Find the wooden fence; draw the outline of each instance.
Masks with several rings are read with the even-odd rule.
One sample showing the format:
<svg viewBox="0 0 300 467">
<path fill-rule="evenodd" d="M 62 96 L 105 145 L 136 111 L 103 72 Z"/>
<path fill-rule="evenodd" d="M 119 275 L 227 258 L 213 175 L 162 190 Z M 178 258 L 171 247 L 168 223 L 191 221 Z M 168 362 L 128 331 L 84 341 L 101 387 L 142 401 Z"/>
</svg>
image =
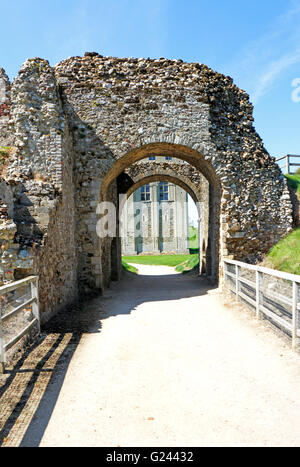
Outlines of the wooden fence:
<svg viewBox="0 0 300 467">
<path fill-rule="evenodd" d="M 224 260 L 224 271 L 225 287 L 235 295 L 237 301 L 241 302 L 252 309 L 255 313 L 257 319 L 267 318 L 275 325 L 292 337 L 292 348 L 296 351 L 300 334 L 299 312 L 300 308 L 300 276 L 232 260 Z"/>
<path fill-rule="evenodd" d="M 37 334 L 40 334 L 40 320 L 38 294 L 38 279 L 35 275 L 30 277 L 14 282 L 8 284 L 0 287 L 0 373 L 4 372 L 6 360 L 6 352 L 15 345 L 36 326 L 37 330 Z M 8 325 L 9 321 L 14 317 L 19 317 L 19 324 Z M 26 317 L 19 315 L 22 311 L 27 313 Z M 10 329 L 8 333 L 6 327 Z"/>
<path fill-rule="evenodd" d="M 283 161 L 278 164 L 282 171 L 286 174 L 294 174 L 299 167 L 300 169 L 300 155 L 291 155 L 289 154 L 284 156 L 277 159 L 276 162 Z"/>
</svg>

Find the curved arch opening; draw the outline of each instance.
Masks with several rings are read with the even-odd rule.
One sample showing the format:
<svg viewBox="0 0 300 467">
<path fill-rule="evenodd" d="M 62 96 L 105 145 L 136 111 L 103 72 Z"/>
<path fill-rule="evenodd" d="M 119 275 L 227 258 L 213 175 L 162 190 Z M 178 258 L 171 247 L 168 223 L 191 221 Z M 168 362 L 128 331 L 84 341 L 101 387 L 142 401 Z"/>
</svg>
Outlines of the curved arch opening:
<svg viewBox="0 0 300 467">
<path fill-rule="evenodd" d="M 181 180 L 175 177 L 155 174 L 154 175 L 142 178 L 131 187 L 123 197 L 120 207 L 122 248 L 123 255 L 130 256 L 142 254 L 160 254 L 164 253 L 181 254 L 199 253 L 199 245 L 200 231 L 203 227 L 200 221 L 203 204 L 195 192 Z M 189 241 L 192 235 L 192 242 Z"/>
<path fill-rule="evenodd" d="M 200 208 L 201 198 L 195 185 L 190 181 L 188 186 L 188 182 L 179 176 L 170 175 L 161 173 L 151 175 L 144 177 L 142 177 L 137 181 L 129 188 L 121 202 L 120 207 L 120 211 L 122 212 L 125 203 L 128 198 L 137 190 L 141 187 L 147 184 L 158 182 L 165 182 L 172 183 L 180 187 L 186 191 L 190 196 L 194 202 L 197 208 L 199 216 L 200 218 Z"/>
<path fill-rule="evenodd" d="M 209 185 L 208 193 L 207 212 L 207 240 L 204 242 L 205 246 L 205 251 L 200 247 L 203 243 L 203 239 L 200 232 L 199 239 L 200 267 L 200 272 L 203 273 L 214 282 L 218 282 L 220 269 L 220 217 L 221 195 L 221 182 L 211 163 L 206 160 L 202 154 L 186 146 L 166 143 L 153 143 L 134 149 L 117 160 L 107 172 L 103 179 L 99 195 L 99 201 L 104 201 L 111 200 L 111 192 L 117 190 L 117 194 L 127 198 L 127 194 L 133 192 L 135 188 L 141 186 L 147 182 L 154 181 L 161 181 L 169 179 L 180 184 L 191 196 L 194 201 L 200 201 L 194 191 L 192 178 L 188 176 L 184 182 L 180 173 L 173 179 L 165 173 L 157 173 L 147 177 L 142 178 L 135 183 L 131 183 L 125 189 L 118 184 L 119 178 L 123 176 L 128 169 L 138 162 L 147 159 L 158 156 L 170 157 L 178 159 L 189 165 L 206 179 Z M 116 279 L 120 278 L 121 262 L 121 247 L 119 217 L 117 221 L 118 229 L 117 239 L 113 239 L 109 248 L 112 252 L 110 256 L 115 265 L 110 264 L 110 274 L 111 278 Z M 107 260 L 103 256 L 107 250 L 106 246 L 102 246 L 102 271 L 108 270 Z M 199 217 L 199 229 L 201 222 L 201 214 Z M 118 203 L 118 212 L 120 212 L 120 206 Z M 102 277 L 102 284 L 106 279 Z"/>
<path fill-rule="evenodd" d="M 208 181 L 214 188 L 216 190 L 220 191 L 221 185 L 219 178 L 209 161 L 207 161 L 201 153 L 186 146 L 172 143 L 152 143 L 147 145 L 136 148 L 126 154 L 114 162 L 113 166 L 109 170 L 103 179 L 100 191 L 100 200 L 104 199 L 111 183 L 124 171 L 133 164 L 144 159 L 157 156 L 172 157 L 179 159 L 188 163 L 192 166 L 199 170 Z"/>
</svg>

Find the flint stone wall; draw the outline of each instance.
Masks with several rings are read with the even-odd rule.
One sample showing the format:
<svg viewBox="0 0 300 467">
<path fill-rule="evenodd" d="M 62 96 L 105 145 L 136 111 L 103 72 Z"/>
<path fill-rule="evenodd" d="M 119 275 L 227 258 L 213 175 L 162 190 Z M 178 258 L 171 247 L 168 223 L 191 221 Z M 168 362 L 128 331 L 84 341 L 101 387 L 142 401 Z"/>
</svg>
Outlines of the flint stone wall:
<svg viewBox="0 0 300 467">
<path fill-rule="evenodd" d="M 12 95 L 11 116 L 14 125 L 16 150 L 6 171 L 6 183 L 18 186 L 14 191 L 14 203 L 11 217 L 16 226 L 16 233 L 14 238 L 15 246 L 19 253 L 27 262 L 26 268 L 15 263 L 15 275 L 19 272 L 26 274 L 32 273 L 39 275 L 40 301 L 42 318 L 46 319 L 56 311 L 76 299 L 78 291 L 77 282 L 77 249 L 75 243 L 75 187 L 73 177 L 74 158 L 72 136 L 66 122 L 53 70 L 46 61 L 33 59 L 25 62 L 12 86 Z"/>
<path fill-rule="evenodd" d="M 10 124 L 10 118 L 11 100 L 10 93 L 11 87 L 9 79 L 5 72 L 3 68 L 0 68 L 0 147 L 3 146 L 5 147 L 13 145 L 13 133 Z"/>
</svg>

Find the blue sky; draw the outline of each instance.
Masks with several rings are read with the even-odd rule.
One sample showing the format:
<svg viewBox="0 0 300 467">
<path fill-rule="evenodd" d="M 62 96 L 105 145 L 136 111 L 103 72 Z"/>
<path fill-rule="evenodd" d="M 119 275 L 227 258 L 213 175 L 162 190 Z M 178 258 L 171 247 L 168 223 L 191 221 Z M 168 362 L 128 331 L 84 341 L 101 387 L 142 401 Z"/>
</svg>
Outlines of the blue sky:
<svg viewBox="0 0 300 467">
<path fill-rule="evenodd" d="M 205 63 L 215 70 L 231 76 L 236 84 L 247 91 L 254 106 L 255 126 L 269 152 L 276 157 L 289 153 L 300 154 L 299 127 L 300 101 L 291 98 L 300 96 L 300 0 L 210 0 L 66 0 L 16 0 L 12 2 L 0 0 L 1 22 L 0 64 L 13 79 L 22 63 L 28 58 L 37 56 L 48 59 L 52 65 L 69 56 L 82 55 L 87 51 L 96 51 L 103 55 L 126 57 L 157 57 L 178 58 L 188 61 Z"/>
</svg>

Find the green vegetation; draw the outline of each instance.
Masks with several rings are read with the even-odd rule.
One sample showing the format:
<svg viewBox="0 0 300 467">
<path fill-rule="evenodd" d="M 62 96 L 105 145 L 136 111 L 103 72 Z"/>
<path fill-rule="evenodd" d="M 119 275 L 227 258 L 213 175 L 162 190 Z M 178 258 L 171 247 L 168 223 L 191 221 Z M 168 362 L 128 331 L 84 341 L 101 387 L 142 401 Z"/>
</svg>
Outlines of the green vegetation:
<svg viewBox="0 0 300 467">
<path fill-rule="evenodd" d="M 124 256 L 123 259 L 126 263 L 130 263 L 148 265 L 158 265 L 175 267 L 191 258 L 192 255 L 149 255 L 141 256 L 143 255 L 133 256 Z"/>
<path fill-rule="evenodd" d="M 2 161 L 6 160 L 8 156 L 11 149 L 11 147 L 8 147 L 0 146 L 0 161 Z"/>
<path fill-rule="evenodd" d="M 5 155 L 10 151 L 11 147 L 7 146 L 8 147 L 4 146 L 0 146 L 0 155 Z"/>
<path fill-rule="evenodd" d="M 194 269 L 197 269 L 199 264 L 199 258 L 198 254 L 193 254 L 185 261 L 176 266 L 175 270 L 184 274 Z"/>
<path fill-rule="evenodd" d="M 0 174 L 2 169 L 4 168 L 8 161 L 11 148 L 12 147 L 8 147 L 0 146 Z"/>
<path fill-rule="evenodd" d="M 136 270 L 130 272 L 134 272 L 137 270 L 128 264 L 129 263 L 148 265 L 166 266 L 175 267 L 176 271 L 186 273 L 192 270 L 197 267 L 199 263 L 199 259 L 198 254 L 193 254 L 189 255 L 156 255 L 134 256 L 124 256 L 122 260 L 123 267 L 127 266 L 126 269 L 131 268 L 131 267 Z"/>
<path fill-rule="evenodd" d="M 265 261 L 265 265 L 272 268 L 286 272 L 300 275 L 300 227 L 299 227 L 277 243 L 270 251 L 267 256 Z"/>
<path fill-rule="evenodd" d="M 129 272 L 136 274 L 138 273 L 138 270 L 133 266 L 127 263 L 123 260 L 122 261 L 122 265 L 123 269 L 124 269 Z"/>
<path fill-rule="evenodd" d="M 290 187 L 296 191 L 299 197 L 300 197 L 300 172 L 299 174 L 297 170 L 297 173 L 292 175 L 285 175 L 286 179 L 287 177 L 288 184 Z"/>
<path fill-rule="evenodd" d="M 190 226 L 189 227 L 189 248 L 194 250 L 198 250 L 199 246 L 198 241 L 198 230 L 196 227 Z"/>
</svg>

